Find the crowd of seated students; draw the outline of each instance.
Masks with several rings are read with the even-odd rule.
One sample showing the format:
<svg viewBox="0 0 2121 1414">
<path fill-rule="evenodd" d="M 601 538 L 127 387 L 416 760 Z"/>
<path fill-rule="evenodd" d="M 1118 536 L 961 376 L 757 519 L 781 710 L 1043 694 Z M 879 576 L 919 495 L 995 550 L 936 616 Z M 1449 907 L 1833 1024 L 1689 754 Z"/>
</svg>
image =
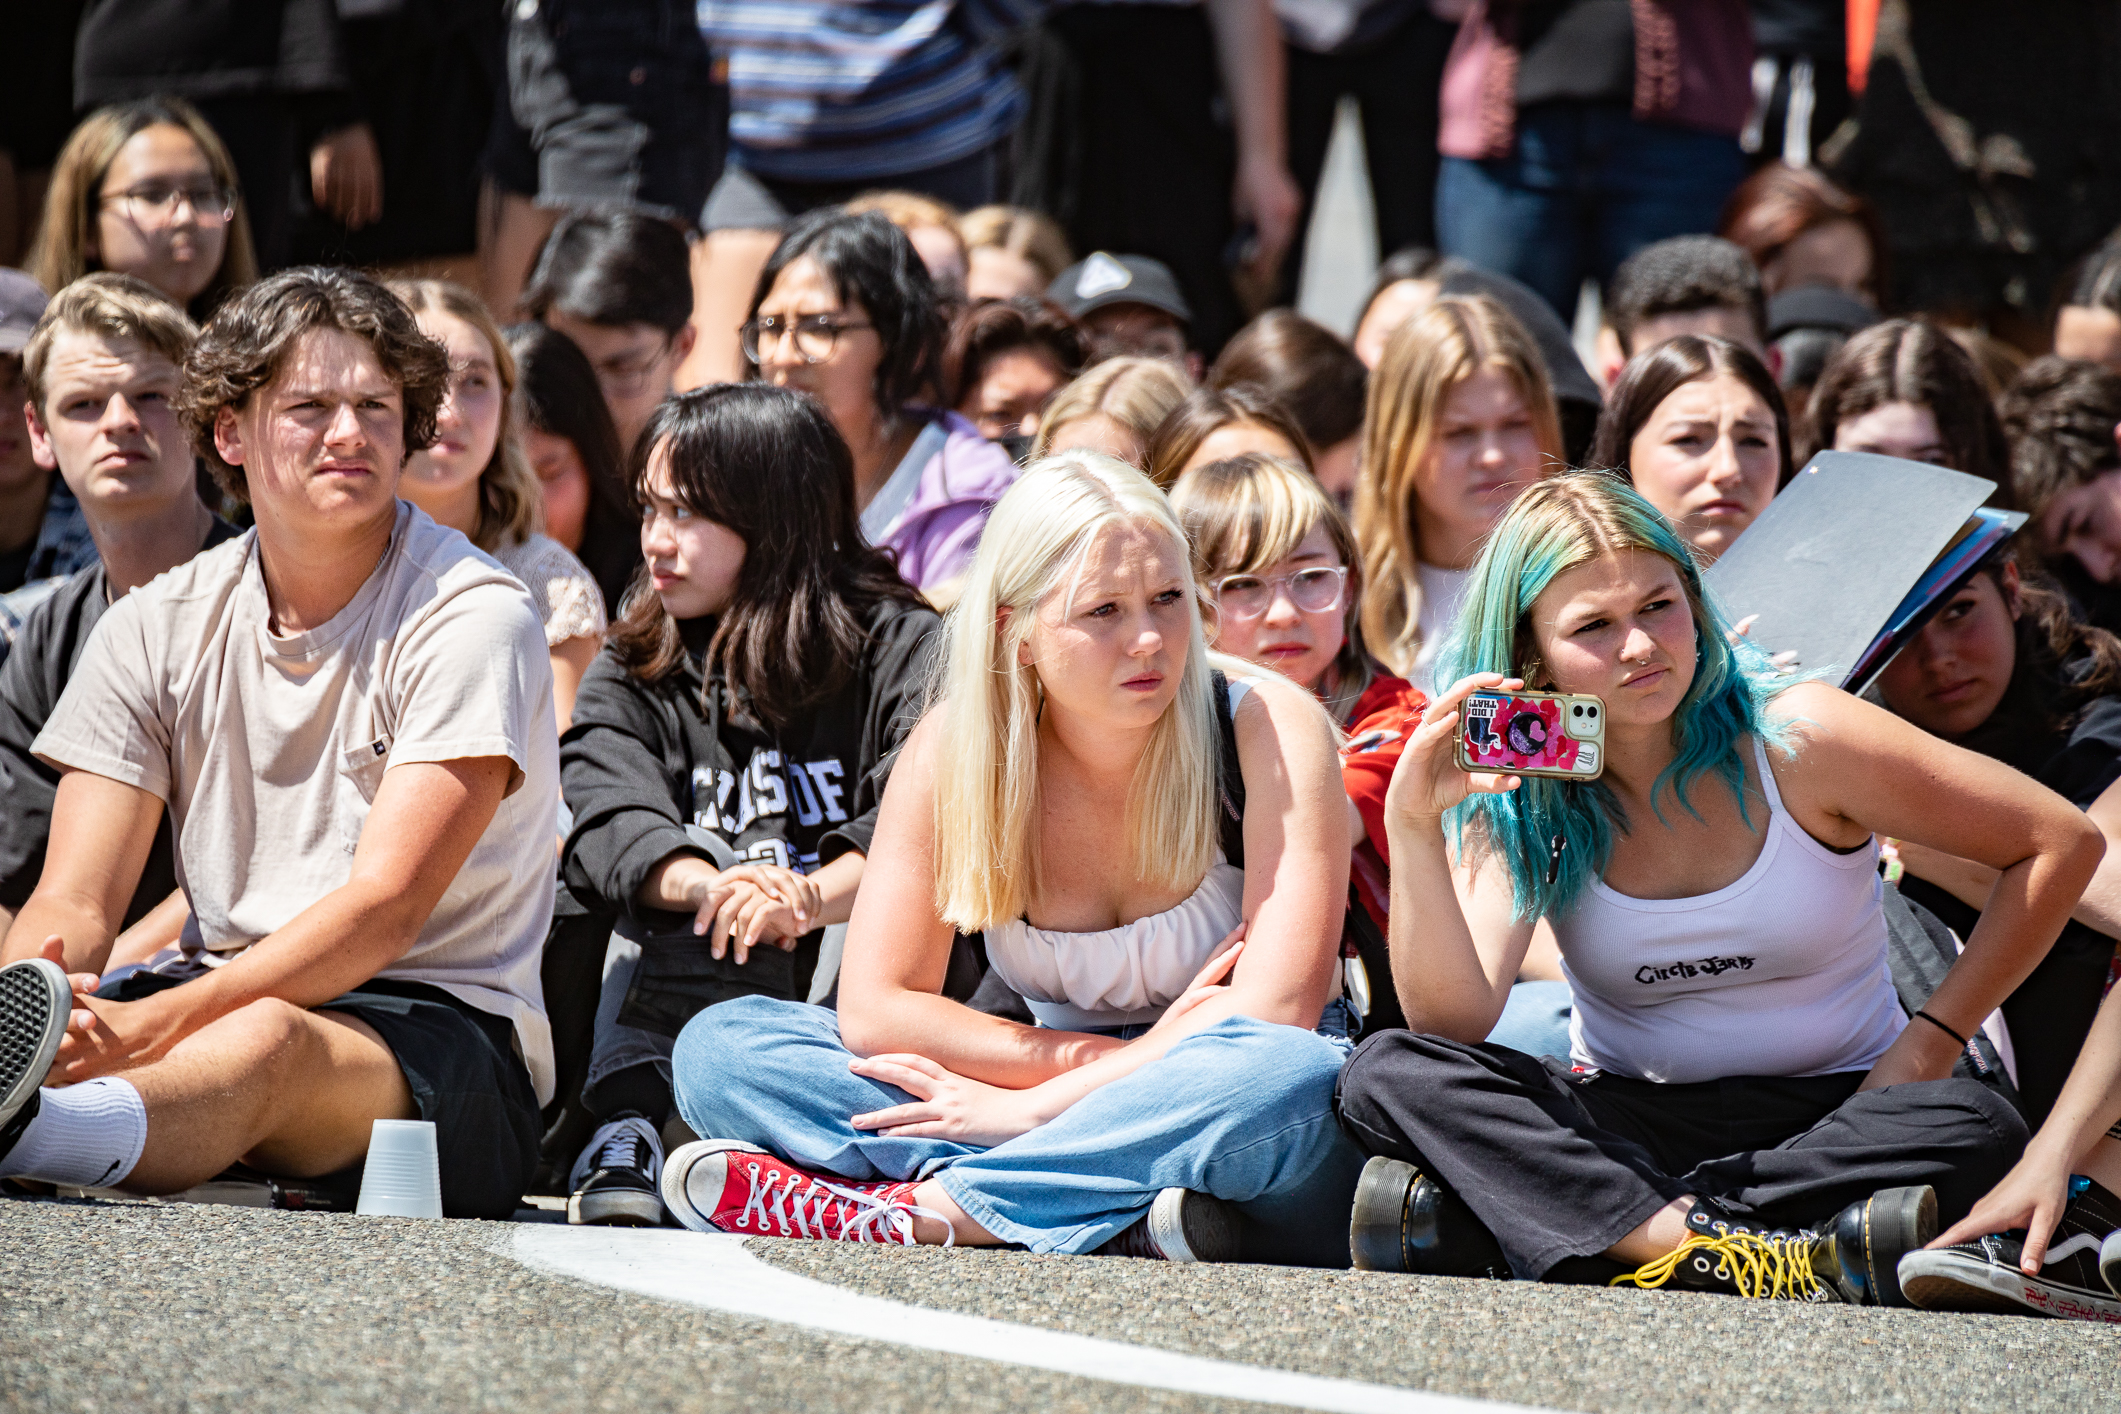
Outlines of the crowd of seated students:
<svg viewBox="0 0 2121 1414">
<path fill-rule="evenodd" d="M 80 163 L 175 162 L 173 211 L 225 238 L 170 283 L 108 238 L 75 237 L 68 283 L 25 324 L 19 364 L 36 495 L 64 487 L 94 555 L 13 605 L 14 650 L 0 666 L 0 1008 L 39 1034 L 49 1065 L 0 1073 L 0 1179 L 171 1194 L 229 1169 L 344 1187 L 378 1117 L 436 1121 L 449 1214 L 504 1217 L 534 1184 L 567 1195 L 570 1219 L 808 1237 L 1624 1283 L 1877 1304 L 2036 1305 L 2001 1289 L 2071 1233 L 2042 1290 L 2121 1319 L 2096 1249 L 2121 1223 L 2121 1006 L 2108 999 L 2121 911 L 2104 848 L 2121 764 L 2121 645 L 2098 625 L 2121 534 L 2114 375 L 2086 362 L 2036 361 L 1996 400 L 1962 341 L 1924 318 L 1876 321 L 1828 355 L 1796 421 L 1764 302 L 1835 262 L 1790 234 L 1660 241 L 1614 272 L 1594 383 L 1539 297 L 1452 260 L 1395 258 L 1349 342 L 1286 310 L 1265 315 L 1205 366 L 1170 271 L 1128 253 L 1071 254 L 1037 221 L 884 196 L 793 217 L 764 265 L 737 336 L 748 380 L 675 391 L 695 334 L 688 251 L 667 222 L 601 211 L 559 221 L 508 330 L 465 288 L 306 267 L 249 283 L 206 191 L 221 158 L 174 107 L 111 128 Z M 1861 700 L 1768 660 L 1706 595 L 1700 575 L 1761 517 L 1809 447 L 1908 456 L 1987 478 L 2033 519 L 2025 544 L 1985 560 Z M 1451 750 L 1466 695 L 1493 687 L 1596 694 L 1609 712 L 1606 774 L 1593 786 L 1464 771 Z M 1887 958 L 1897 909 L 1964 948 L 1912 1012 Z M 1976 1032 L 2009 1062 L 2004 1086 L 1966 1075 Z M 1875 260 L 1845 293 L 1877 298 Z"/>
</svg>

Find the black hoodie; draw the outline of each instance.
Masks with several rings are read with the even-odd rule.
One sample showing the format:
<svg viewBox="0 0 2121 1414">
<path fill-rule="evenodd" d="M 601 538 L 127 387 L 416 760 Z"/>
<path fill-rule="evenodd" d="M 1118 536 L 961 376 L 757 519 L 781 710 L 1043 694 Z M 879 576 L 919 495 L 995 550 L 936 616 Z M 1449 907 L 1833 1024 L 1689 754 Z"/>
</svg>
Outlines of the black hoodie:
<svg viewBox="0 0 2121 1414">
<path fill-rule="evenodd" d="M 607 647 L 585 673 L 561 748 L 562 789 L 575 822 L 562 851 L 560 912 L 622 918 L 643 942 L 643 959 L 620 1019 L 673 1035 L 696 1010 L 726 997 L 755 993 L 802 999 L 816 970 L 822 928 L 802 937 L 793 953 L 755 948 L 744 965 L 710 957 L 705 939 L 691 937 L 689 916 L 638 907 L 635 897 L 655 865 L 676 851 L 712 857 L 685 832 L 688 825 L 702 829 L 739 858 L 811 872 L 849 851 L 868 853 L 891 759 L 919 713 L 940 620 L 932 610 L 886 600 L 869 611 L 867 647 L 845 686 L 779 733 L 731 715 L 721 684 L 703 700 L 702 654 L 714 631 L 713 620 L 691 620 L 679 625 L 688 653 L 682 669 L 651 685 L 633 676 Z"/>
</svg>

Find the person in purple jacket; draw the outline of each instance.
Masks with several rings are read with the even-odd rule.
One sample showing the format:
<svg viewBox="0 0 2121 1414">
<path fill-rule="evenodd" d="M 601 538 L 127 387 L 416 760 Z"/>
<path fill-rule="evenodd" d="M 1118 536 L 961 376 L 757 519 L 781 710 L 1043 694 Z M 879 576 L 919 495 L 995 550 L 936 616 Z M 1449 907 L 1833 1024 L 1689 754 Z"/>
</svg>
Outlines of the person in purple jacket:
<svg viewBox="0 0 2121 1414">
<path fill-rule="evenodd" d="M 970 563 L 992 505 L 1019 474 L 1009 456 L 958 414 L 926 405 L 937 398 L 945 323 L 930 276 L 908 238 L 880 214 L 850 215 L 835 207 L 814 211 L 793 223 L 763 270 L 741 336 L 743 352 L 759 380 L 812 395 L 853 452 L 859 526 L 868 542 L 893 553 L 904 579 L 927 594 L 959 577 Z"/>
</svg>

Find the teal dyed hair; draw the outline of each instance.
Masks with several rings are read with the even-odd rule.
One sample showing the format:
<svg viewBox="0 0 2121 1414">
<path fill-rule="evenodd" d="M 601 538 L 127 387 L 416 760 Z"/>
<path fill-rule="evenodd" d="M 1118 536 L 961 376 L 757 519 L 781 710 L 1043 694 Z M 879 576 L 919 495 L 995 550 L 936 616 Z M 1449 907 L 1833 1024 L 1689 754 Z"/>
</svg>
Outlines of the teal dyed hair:
<svg viewBox="0 0 2121 1414">
<path fill-rule="evenodd" d="M 1622 480 L 1607 473 L 1575 472 L 1538 482 L 1519 495 L 1495 529 L 1473 570 L 1455 630 L 1440 651 L 1437 682 L 1448 685 L 1474 673 L 1497 672 L 1540 686 L 1536 642 L 1528 616 L 1533 603 L 1559 573 L 1602 556 L 1637 548 L 1659 555 L 1678 568 L 1695 624 L 1698 656 L 1693 682 L 1673 715 L 1676 756 L 1653 785 L 1653 810 L 1668 788 L 1681 807 L 1700 818 L 1688 794 L 1705 774 L 1723 782 L 1745 812 L 1742 740 L 1751 734 L 1780 747 L 1786 729 L 1767 720 L 1767 702 L 1795 679 L 1779 676 L 1749 639 L 1730 644 L 1727 622 L 1708 599 L 1692 554 L 1663 516 Z M 1623 809 L 1606 785 L 1526 776 L 1511 793 L 1469 796 L 1448 818 L 1461 856 L 1469 827 L 1507 866 L 1519 918 L 1566 912 L 1609 861 L 1615 832 L 1628 829 Z M 1552 841 L 1558 836 L 1566 842 L 1550 884 Z"/>
</svg>

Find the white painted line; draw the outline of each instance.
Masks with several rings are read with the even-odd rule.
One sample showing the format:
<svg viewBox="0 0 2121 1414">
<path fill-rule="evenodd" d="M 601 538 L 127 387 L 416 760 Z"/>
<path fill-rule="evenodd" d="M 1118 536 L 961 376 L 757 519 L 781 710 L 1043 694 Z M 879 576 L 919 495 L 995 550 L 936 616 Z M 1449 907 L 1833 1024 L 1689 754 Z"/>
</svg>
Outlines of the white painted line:
<svg viewBox="0 0 2121 1414">
<path fill-rule="evenodd" d="M 851 1337 L 1041 1369 L 1089 1379 L 1197 1395 L 1352 1414 L 1550 1414 L 1518 1405 L 1435 1394 L 1392 1386 L 1271 1369 L 915 1306 L 848 1291 L 774 1267 L 749 1253 L 738 1236 L 660 1230 L 525 1225 L 516 1226 L 499 1250 L 534 1269 L 677 1303 Z"/>
</svg>

